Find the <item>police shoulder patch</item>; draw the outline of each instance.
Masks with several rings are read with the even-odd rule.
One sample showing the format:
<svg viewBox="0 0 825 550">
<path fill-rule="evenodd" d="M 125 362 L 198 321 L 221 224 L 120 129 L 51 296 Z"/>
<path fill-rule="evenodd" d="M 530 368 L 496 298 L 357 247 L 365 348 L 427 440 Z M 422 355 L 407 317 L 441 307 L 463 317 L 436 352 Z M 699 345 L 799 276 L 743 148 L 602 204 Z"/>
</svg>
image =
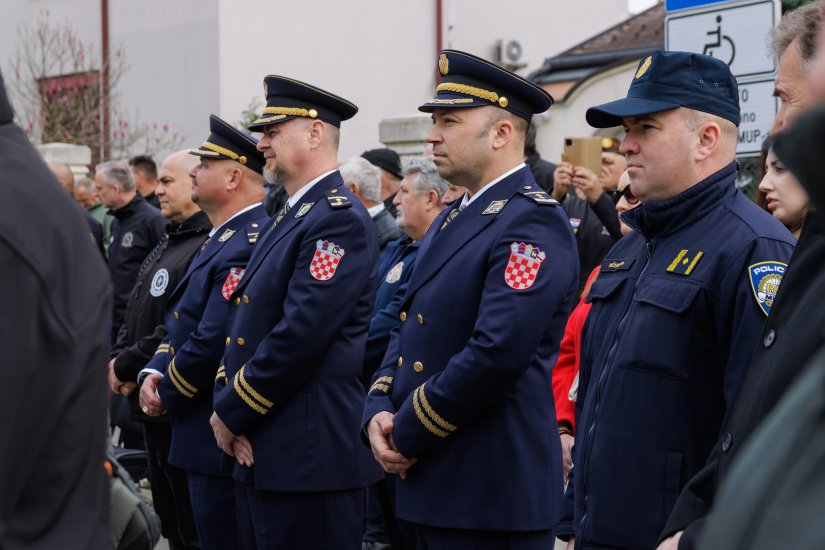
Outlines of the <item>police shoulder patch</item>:
<svg viewBox="0 0 825 550">
<path fill-rule="evenodd" d="M 766 316 L 769 315 L 781 282 L 787 268 L 787 264 L 775 261 L 766 261 L 751 265 L 748 269 L 751 286 L 757 303 Z"/>
<path fill-rule="evenodd" d="M 129 248 L 133 246 L 134 238 L 134 234 L 130 231 L 125 233 L 122 237 L 121 242 L 121 246 L 124 247 Z"/>
<path fill-rule="evenodd" d="M 505 283 L 511 288 L 517 290 L 525 290 L 531 287 L 534 283 L 537 277 L 541 265 L 546 258 L 546 254 L 536 246 L 532 244 L 521 242 L 513 242 L 510 246 L 510 255 L 506 266 L 504 275 Z"/>
<path fill-rule="evenodd" d="M 167 269 L 161 267 L 154 275 L 150 284 L 150 294 L 154 297 L 159 297 L 163 295 L 169 283 L 170 277 Z"/>
<path fill-rule="evenodd" d="M 403 272 L 404 265 L 404 261 L 400 261 L 392 267 L 388 272 L 386 276 L 385 281 L 390 284 L 393 284 L 399 281 Z"/>
<path fill-rule="evenodd" d="M 228 300 L 239 284 L 244 273 L 245 269 L 241 267 L 232 267 L 222 287 L 222 296 Z"/>
<path fill-rule="evenodd" d="M 310 273 L 312 277 L 320 281 L 326 281 L 331 279 L 334 275 L 345 253 L 344 249 L 336 243 L 330 241 L 319 239 L 316 243 L 316 249 L 310 264 Z"/>
</svg>

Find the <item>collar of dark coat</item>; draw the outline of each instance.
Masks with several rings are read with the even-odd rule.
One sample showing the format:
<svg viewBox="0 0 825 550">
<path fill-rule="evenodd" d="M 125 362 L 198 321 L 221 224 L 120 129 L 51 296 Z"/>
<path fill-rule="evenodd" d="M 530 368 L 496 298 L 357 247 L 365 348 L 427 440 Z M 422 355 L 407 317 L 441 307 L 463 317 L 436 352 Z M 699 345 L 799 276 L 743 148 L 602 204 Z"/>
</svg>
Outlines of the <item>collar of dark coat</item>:
<svg viewBox="0 0 825 550">
<path fill-rule="evenodd" d="M 134 198 L 128 203 L 122 207 L 116 210 L 110 210 L 113 216 L 120 220 L 128 217 L 135 213 L 141 206 L 141 204 L 147 204 L 144 198 L 136 191 Z"/>
<path fill-rule="evenodd" d="M 735 182 L 737 174 L 737 163 L 734 161 L 712 175 L 671 198 L 659 201 L 647 202 L 621 215 L 622 219 L 630 226 L 639 231 L 648 239 L 669 234 L 691 224 L 724 201 L 736 193 Z"/>
<path fill-rule="evenodd" d="M 165 229 L 170 238 L 186 237 L 192 235 L 205 233 L 211 230 L 212 226 L 207 215 L 203 211 L 199 211 L 180 223 L 170 223 L 166 225 Z"/>
</svg>

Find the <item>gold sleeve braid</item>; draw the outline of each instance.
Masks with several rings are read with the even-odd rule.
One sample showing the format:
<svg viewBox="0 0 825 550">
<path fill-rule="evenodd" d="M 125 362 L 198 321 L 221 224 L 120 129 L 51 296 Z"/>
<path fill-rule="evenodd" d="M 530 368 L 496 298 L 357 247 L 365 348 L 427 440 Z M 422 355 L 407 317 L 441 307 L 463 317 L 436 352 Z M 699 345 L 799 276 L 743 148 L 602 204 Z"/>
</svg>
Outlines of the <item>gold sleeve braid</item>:
<svg viewBox="0 0 825 550">
<path fill-rule="evenodd" d="M 259 393 L 246 381 L 244 372 L 245 365 L 236 374 L 233 380 L 233 386 L 236 392 L 248 406 L 260 414 L 265 415 L 274 404 L 273 402 L 265 398 Z"/>
</svg>

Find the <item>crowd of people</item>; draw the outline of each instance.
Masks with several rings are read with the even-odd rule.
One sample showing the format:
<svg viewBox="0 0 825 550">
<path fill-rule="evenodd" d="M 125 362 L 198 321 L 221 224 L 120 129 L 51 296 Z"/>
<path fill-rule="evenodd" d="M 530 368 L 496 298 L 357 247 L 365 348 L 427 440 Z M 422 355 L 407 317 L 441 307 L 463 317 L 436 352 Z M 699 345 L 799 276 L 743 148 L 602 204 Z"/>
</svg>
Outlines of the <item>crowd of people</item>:
<svg viewBox="0 0 825 550">
<path fill-rule="evenodd" d="M 725 62 L 698 53 L 659 51 L 639 61 L 626 97 L 587 109 L 586 120 L 594 129 L 623 128 L 623 137 L 601 139 L 602 172 L 564 161 L 554 166 L 536 153 L 534 118 L 554 103 L 542 87 L 470 53 L 444 49 L 436 60 L 441 82 L 419 109 L 433 117 L 424 155 L 403 160 L 392 149 L 373 149 L 339 164 L 339 128 L 359 110 L 352 102 L 317 86 L 280 75 L 264 77 L 265 108 L 245 132 L 212 114 L 202 145 L 170 154 L 158 167 L 150 156 L 100 163 L 89 177 L 77 177 L 65 163 L 43 164 L 13 122 L 11 106 L 0 96 L 0 158 L 11 183 L 1 189 L 0 248 L 8 291 L 0 363 L 12 388 L 0 409 L 13 419 L 0 433 L 0 548 L 105 548 L 109 543 L 105 477 L 102 380 L 108 379 L 110 428 L 116 428 L 116 445 L 145 450 L 153 504 L 171 549 L 546 549 L 564 543 L 569 549 L 818 548 L 825 544 L 825 532 L 814 518 L 825 499 L 816 465 L 823 457 L 820 433 L 798 430 L 783 438 L 782 421 L 815 427 L 823 411 L 822 357 L 811 363 L 825 342 L 823 192 L 816 164 L 825 117 L 825 2 L 819 0 L 785 14 L 771 35 L 780 108 L 763 149 L 763 177 L 752 200 L 736 189 L 740 110 L 738 85 Z M 778 475 L 790 455 L 807 468 L 793 480 L 799 499 L 778 490 Z M 758 503 L 778 493 L 772 521 Z M 36 239 L 25 227 L 31 217 L 44 221 Z"/>
</svg>

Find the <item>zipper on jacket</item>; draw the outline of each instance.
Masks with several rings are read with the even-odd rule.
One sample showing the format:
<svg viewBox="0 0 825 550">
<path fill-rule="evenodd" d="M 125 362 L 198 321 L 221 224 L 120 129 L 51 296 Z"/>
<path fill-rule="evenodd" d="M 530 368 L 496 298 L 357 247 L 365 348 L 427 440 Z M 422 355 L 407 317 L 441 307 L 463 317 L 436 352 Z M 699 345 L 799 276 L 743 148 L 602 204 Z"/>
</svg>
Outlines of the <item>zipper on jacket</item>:
<svg viewBox="0 0 825 550">
<path fill-rule="evenodd" d="M 617 327 L 612 344 L 605 361 L 605 365 L 594 388 L 595 395 L 590 408 L 589 423 L 585 438 L 584 454 L 582 468 L 582 485 L 584 489 L 584 500 L 582 517 L 575 529 L 576 541 L 581 540 L 587 515 L 588 503 L 588 481 L 589 455 L 595 431 L 600 401 L 613 358 L 617 350 L 621 334 L 632 308 L 633 298 L 638 287 L 643 278 L 652 257 L 653 247 L 652 241 L 646 241 L 646 256 L 645 263 L 633 287 L 627 308 Z"/>
</svg>

